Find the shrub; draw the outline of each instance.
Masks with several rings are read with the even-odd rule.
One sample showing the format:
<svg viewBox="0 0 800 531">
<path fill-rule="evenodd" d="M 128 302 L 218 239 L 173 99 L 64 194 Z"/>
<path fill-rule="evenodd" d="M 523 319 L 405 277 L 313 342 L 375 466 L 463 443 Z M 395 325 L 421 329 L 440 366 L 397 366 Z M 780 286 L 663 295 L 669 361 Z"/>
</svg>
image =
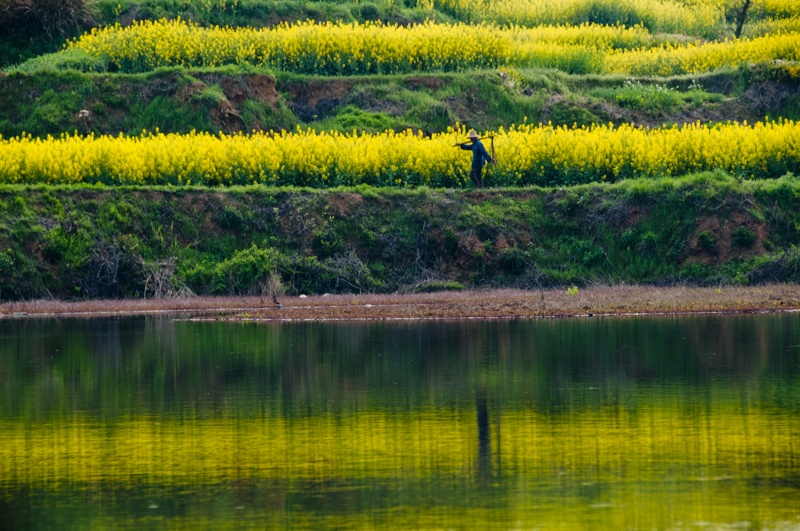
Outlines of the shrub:
<svg viewBox="0 0 800 531">
<path fill-rule="evenodd" d="M 19 36 L 32 37 L 42 33 L 49 37 L 64 36 L 94 24 L 95 0 L 0 0 L 0 29 L 9 34 L 13 33 Z"/>
<path fill-rule="evenodd" d="M 744 226 L 740 226 L 733 230 L 731 234 L 731 237 L 734 244 L 740 247 L 750 247 L 756 240 L 756 233 L 752 230 Z"/>
<path fill-rule="evenodd" d="M 615 99 L 620 106 L 636 110 L 669 112 L 682 103 L 683 99 L 679 93 L 664 85 L 657 84 L 647 85 L 642 85 L 640 81 L 628 79 L 624 82 L 624 86 L 616 95 Z"/>
<path fill-rule="evenodd" d="M 413 293 L 430 293 L 444 291 L 460 291 L 464 290 L 464 286 L 458 282 L 454 281 L 427 281 L 413 288 Z"/>
<path fill-rule="evenodd" d="M 698 244 L 702 249 L 709 251 L 713 251 L 716 246 L 716 238 L 707 231 L 703 231 L 699 233 L 697 238 Z"/>
<path fill-rule="evenodd" d="M 255 245 L 250 248 L 235 252 L 232 257 L 216 265 L 213 269 L 211 276 L 212 288 L 213 292 L 222 294 L 243 295 L 265 294 L 274 290 L 276 285 L 279 285 L 277 269 L 281 255 L 273 249 L 262 249 Z"/>
<path fill-rule="evenodd" d="M 45 54 L 35 57 L 13 69 L 23 72 L 34 72 L 58 70 L 77 70 L 87 72 L 100 72 L 108 70 L 108 63 L 101 57 L 93 57 L 81 50 L 65 50 L 60 52 Z"/>
<path fill-rule="evenodd" d="M 376 6 L 372 4 L 365 4 L 361 6 L 360 13 L 362 19 L 368 21 L 377 21 L 380 17 L 380 12 Z"/>
<path fill-rule="evenodd" d="M 355 107 L 349 106 L 345 106 L 338 114 L 333 121 L 334 127 L 342 131 L 349 131 L 358 130 L 376 133 L 391 129 L 396 125 L 396 121 L 390 116 L 384 113 L 378 113 L 363 111 Z"/>
<path fill-rule="evenodd" d="M 571 126 L 589 126 L 593 124 L 603 123 L 601 119 L 590 111 L 585 108 L 580 106 L 576 103 L 565 102 L 554 106 L 551 110 L 549 117 L 549 122 L 556 126 L 562 125 Z"/>
</svg>

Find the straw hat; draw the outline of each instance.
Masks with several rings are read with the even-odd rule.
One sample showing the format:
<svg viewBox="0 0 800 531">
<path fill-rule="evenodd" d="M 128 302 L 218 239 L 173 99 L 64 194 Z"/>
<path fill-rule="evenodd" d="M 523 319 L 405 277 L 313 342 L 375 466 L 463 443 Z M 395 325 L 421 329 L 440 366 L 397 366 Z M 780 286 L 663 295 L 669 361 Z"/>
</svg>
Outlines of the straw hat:
<svg viewBox="0 0 800 531">
<path fill-rule="evenodd" d="M 467 136 L 468 138 L 473 139 L 478 139 L 479 137 L 475 130 L 473 129 L 472 129 L 468 132 Z"/>
</svg>

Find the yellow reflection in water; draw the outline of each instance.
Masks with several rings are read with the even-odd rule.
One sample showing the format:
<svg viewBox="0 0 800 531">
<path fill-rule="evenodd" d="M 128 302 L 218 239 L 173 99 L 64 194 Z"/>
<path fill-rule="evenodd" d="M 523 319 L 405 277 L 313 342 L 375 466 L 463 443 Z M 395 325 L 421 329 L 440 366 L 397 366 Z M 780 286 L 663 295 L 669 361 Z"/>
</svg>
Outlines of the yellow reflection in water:
<svg viewBox="0 0 800 531">
<path fill-rule="evenodd" d="M 615 407 L 553 415 L 524 410 L 493 412 L 482 442 L 474 410 L 391 413 L 375 412 L 295 418 L 226 419 L 128 418 L 104 424 L 77 416 L 52 422 L 0 421 L 0 486 L 24 485 L 47 490 L 86 488 L 96 483 L 124 489 L 144 484 L 192 489 L 267 480 L 283 485 L 304 484 L 390 482 L 428 485 L 443 481 L 462 481 L 488 496 L 449 509 L 433 502 L 383 515 L 395 525 L 414 527 L 439 527 L 444 522 L 474 526 L 557 525 L 579 526 L 588 522 L 608 527 L 688 527 L 704 521 L 736 525 L 752 524 L 753 515 L 774 527 L 800 522 L 794 500 L 799 486 L 779 487 L 799 471 L 800 419 L 778 411 L 755 407 L 745 411 L 732 406 L 714 409 L 713 415 L 666 405 L 631 411 Z M 362 512 L 332 512 L 326 516 L 326 525 L 368 527 L 377 523 Z M 205 525 L 202 515 L 184 514 L 175 523 L 189 527 Z M 310 514 L 293 514 L 293 524 L 301 525 Z M 776 482 L 763 496 L 759 484 Z"/>
<path fill-rule="evenodd" d="M 215 482 L 241 476 L 307 478 L 411 475 L 421 477 L 433 474 L 459 475 L 474 461 L 478 446 L 478 431 L 473 411 L 429 413 L 363 413 L 340 417 L 332 415 L 305 418 L 219 419 L 192 420 L 133 418 L 102 424 L 78 416 L 53 422 L 0 421 L 0 476 L 6 480 L 24 480 L 29 482 L 92 481 L 98 476 L 121 483 L 142 475 L 159 482 Z M 493 420 L 492 454 L 506 473 L 549 477 L 554 472 L 594 476 L 598 479 L 656 479 L 664 477 L 664 468 L 686 467 L 739 477 L 763 474 L 788 463 L 798 464 L 800 419 L 767 410 L 750 410 L 747 414 L 718 410 L 708 417 L 666 409 L 633 412 L 612 408 L 555 416 L 526 411 L 505 412 Z"/>
</svg>

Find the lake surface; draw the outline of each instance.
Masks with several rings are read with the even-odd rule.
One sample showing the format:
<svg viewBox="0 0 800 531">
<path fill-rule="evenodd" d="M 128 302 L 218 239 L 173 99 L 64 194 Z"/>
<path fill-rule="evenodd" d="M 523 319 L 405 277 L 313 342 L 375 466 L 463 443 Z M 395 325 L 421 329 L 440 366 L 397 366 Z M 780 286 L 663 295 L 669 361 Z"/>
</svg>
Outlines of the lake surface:
<svg viewBox="0 0 800 531">
<path fill-rule="evenodd" d="M 195 322 L 162 317 L 91 319 L 0 319 L 0 518 L 4 529 L 271 529 L 590 529 L 800 529 L 800 314 L 505 321 L 322 323 L 283 324 Z"/>
</svg>

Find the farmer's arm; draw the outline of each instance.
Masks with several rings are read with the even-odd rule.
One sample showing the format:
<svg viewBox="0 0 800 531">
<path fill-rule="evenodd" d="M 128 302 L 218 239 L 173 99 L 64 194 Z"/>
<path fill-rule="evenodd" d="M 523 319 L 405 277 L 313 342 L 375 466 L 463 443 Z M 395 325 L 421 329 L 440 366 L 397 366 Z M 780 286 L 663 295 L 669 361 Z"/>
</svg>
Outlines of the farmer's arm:
<svg viewBox="0 0 800 531">
<path fill-rule="evenodd" d="M 473 147 L 472 144 L 468 143 L 459 144 L 459 145 L 462 150 L 469 150 L 471 151 Z"/>
</svg>

